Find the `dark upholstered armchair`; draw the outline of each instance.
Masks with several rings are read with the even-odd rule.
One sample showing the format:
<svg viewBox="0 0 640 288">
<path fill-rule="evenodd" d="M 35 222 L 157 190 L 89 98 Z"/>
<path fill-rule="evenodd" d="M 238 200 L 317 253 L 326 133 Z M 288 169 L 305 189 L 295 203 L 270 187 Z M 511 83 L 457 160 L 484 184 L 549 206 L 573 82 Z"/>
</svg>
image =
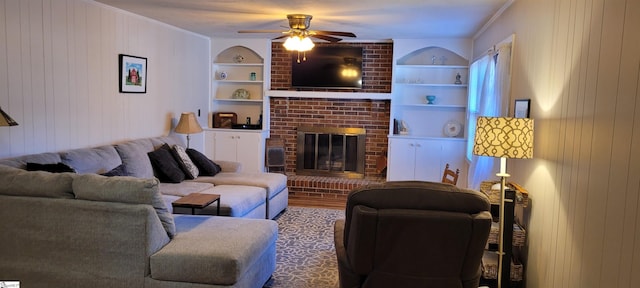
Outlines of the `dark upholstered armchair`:
<svg viewBox="0 0 640 288">
<path fill-rule="evenodd" d="M 335 222 L 334 239 L 337 256 L 341 288 L 361 287 L 365 288 L 382 287 L 401 287 L 405 288 L 418 287 L 478 287 L 481 273 L 481 260 L 491 227 L 490 203 L 487 197 L 481 192 L 460 188 L 450 184 L 412 181 L 398 181 L 364 187 L 351 191 L 347 199 L 346 218 Z"/>
</svg>

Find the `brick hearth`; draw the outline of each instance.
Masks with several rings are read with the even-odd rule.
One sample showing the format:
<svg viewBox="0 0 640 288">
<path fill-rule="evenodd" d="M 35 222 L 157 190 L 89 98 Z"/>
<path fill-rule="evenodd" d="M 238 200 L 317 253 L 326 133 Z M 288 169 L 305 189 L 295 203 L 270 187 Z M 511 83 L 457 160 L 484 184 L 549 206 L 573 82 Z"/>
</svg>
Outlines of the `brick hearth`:
<svg viewBox="0 0 640 288">
<path fill-rule="evenodd" d="M 336 200 L 345 201 L 349 191 L 362 186 L 370 184 L 382 182 L 382 179 L 351 179 L 332 177 L 311 176 L 297 175 L 288 175 L 288 185 L 290 196 L 300 199 L 316 199 L 321 198 L 329 201 Z"/>
<path fill-rule="evenodd" d="M 293 92 L 291 97 L 270 97 L 270 132 L 272 138 L 284 139 L 289 191 L 291 198 L 315 200 L 319 199 L 336 200 L 345 200 L 349 191 L 366 184 L 384 181 L 385 175 L 378 173 L 376 169 L 376 159 L 387 156 L 390 113 L 390 100 L 372 100 L 348 99 L 349 93 L 354 91 L 368 93 L 389 93 L 391 89 L 392 69 L 392 43 L 348 43 L 343 45 L 363 47 L 363 88 L 358 90 L 337 90 L 335 95 L 344 95 L 345 99 L 299 98 Z M 297 127 L 302 125 L 319 127 L 362 128 L 366 129 L 365 158 L 365 179 L 352 179 L 316 176 L 304 176 L 295 174 Z M 278 43 L 273 43 L 272 50 L 271 90 L 290 90 L 290 54 Z M 309 89 L 308 91 L 317 91 L 332 92 L 325 89 Z M 316 45 L 337 45 L 319 43 Z"/>
</svg>

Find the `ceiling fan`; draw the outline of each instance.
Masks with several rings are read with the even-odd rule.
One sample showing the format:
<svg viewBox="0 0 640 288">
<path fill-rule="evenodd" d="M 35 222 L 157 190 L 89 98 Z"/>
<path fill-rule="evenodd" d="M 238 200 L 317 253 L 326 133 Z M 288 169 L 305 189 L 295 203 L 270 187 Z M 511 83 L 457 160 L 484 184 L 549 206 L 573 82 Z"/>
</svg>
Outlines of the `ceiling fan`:
<svg viewBox="0 0 640 288">
<path fill-rule="evenodd" d="M 338 42 L 343 39 L 334 36 L 347 37 L 356 37 L 355 33 L 347 32 L 331 31 L 309 30 L 312 15 L 300 14 L 289 14 L 287 16 L 289 23 L 289 31 L 275 30 L 242 30 L 237 33 L 283 33 L 281 36 L 274 38 L 274 40 L 285 38 L 287 37 L 292 38 L 297 37 L 300 39 L 310 38 L 315 38 L 331 42 Z"/>
</svg>

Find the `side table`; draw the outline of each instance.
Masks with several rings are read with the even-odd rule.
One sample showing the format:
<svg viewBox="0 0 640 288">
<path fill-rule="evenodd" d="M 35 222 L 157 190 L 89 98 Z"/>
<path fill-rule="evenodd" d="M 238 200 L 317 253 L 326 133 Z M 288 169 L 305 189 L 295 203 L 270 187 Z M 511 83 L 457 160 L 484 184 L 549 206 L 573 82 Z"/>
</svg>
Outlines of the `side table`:
<svg viewBox="0 0 640 288">
<path fill-rule="evenodd" d="M 217 202 L 216 215 L 219 215 L 220 205 L 220 195 L 216 194 L 192 193 L 179 199 L 173 202 L 172 205 L 174 207 L 183 207 L 192 209 L 192 215 L 195 215 L 195 209 L 202 209 L 208 206 L 214 202 Z"/>
</svg>

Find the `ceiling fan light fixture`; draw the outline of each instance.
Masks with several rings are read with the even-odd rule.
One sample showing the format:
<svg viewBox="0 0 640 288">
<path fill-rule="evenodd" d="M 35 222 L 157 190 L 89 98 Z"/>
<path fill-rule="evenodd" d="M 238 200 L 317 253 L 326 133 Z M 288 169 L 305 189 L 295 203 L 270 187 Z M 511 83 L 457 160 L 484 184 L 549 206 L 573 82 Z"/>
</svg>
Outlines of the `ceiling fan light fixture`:
<svg viewBox="0 0 640 288">
<path fill-rule="evenodd" d="M 287 51 L 294 51 L 303 52 L 310 51 L 315 45 L 311 40 L 309 37 L 302 37 L 295 35 L 297 36 L 291 36 L 287 38 L 283 45 Z"/>
</svg>

